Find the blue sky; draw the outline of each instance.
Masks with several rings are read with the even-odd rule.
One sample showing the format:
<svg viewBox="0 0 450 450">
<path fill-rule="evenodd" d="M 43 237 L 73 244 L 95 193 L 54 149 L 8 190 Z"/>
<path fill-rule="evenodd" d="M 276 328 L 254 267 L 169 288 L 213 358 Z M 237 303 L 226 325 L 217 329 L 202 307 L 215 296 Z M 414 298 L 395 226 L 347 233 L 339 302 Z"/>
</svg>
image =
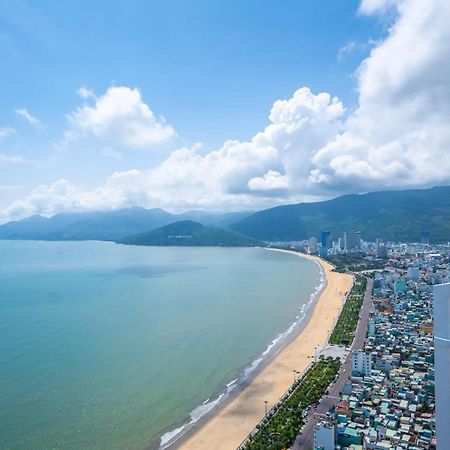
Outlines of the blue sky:
<svg viewBox="0 0 450 450">
<path fill-rule="evenodd" d="M 289 201 L 320 198 L 344 192 L 378 188 L 378 174 L 373 175 L 373 183 L 357 184 L 353 178 L 325 180 L 328 175 L 320 166 L 309 167 L 307 172 L 293 170 L 316 154 L 337 136 L 344 134 L 348 117 L 360 111 L 364 81 L 360 74 L 363 61 L 392 37 L 392 26 L 399 26 L 407 8 L 414 9 L 416 1 L 375 0 L 357 1 L 349 0 L 283 1 L 130 1 L 126 2 L 50 1 L 37 2 L 6 0 L 0 4 L 0 56 L 3 68 L 0 72 L 0 130 L 4 131 L 0 143 L 1 207 L 6 218 L 37 212 L 49 215 L 60 210 L 108 208 L 108 201 L 98 202 L 99 192 L 114 173 L 140 172 L 143 179 L 162 177 L 161 169 L 180 148 L 186 149 L 191 158 L 208 158 L 208 162 L 197 160 L 204 166 L 219 158 L 226 174 L 220 185 L 204 186 L 204 195 L 192 191 L 172 202 L 168 200 L 177 186 L 187 192 L 192 186 L 182 178 L 177 178 L 170 187 L 126 179 L 133 192 L 114 192 L 113 208 L 137 204 L 172 208 L 193 207 L 239 209 L 253 203 L 262 207 Z M 223 150 L 226 140 L 236 140 L 242 148 L 271 123 L 268 119 L 272 106 L 279 99 L 293 99 L 294 92 L 306 86 L 313 96 L 303 95 L 292 103 L 300 110 L 322 91 L 338 97 L 343 107 L 338 119 L 332 116 L 333 126 L 326 126 L 326 141 L 317 142 L 320 131 L 303 130 L 304 141 L 301 135 L 279 147 L 271 141 L 266 147 L 274 147 L 276 155 L 246 149 Z M 91 122 L 98 99 L 113 93 L 113 86 L 126 89 L 125 96 L 139 89 L 138 109 L 144 104 L 155 115 L 155 122 L 148 123 L 144 112 L 142 126 L 171 126 L 170 138 L 131 144 L 132 140 L 114 132 L 115 124 L 130 120 L 126 133 L 136 125 L 130 117 L 118 118 L 100 130 Z M 59 199 L 56 206 L 51 191 L 30 202 L 30 197 L 41 186 L 50 187 L 59 180 L 58 197 L 67 197 L 67 203 Z M 243 170 L 233 159 L 237 153 L 245 162 L 257 158 L 263 153 L 266 160 Z M 182 172 L 189 180 L 189 167 L 178 164 L 167 173 Z M 293 155 L 283 155 L 287 147 L 298 148 L 296 164 L 292 164 Z M 81 86 L 94 93 L 81 98 L 76 92 Z M 212 188 L 220 190 L 208 200 L 204 198 Z M 222 174 L 221 167 L 214 167 L 206 173 Z M 302 151 L 305 142 L 317 148 Z M 77 108 L 94 108 L 75 114 Z M 309 183 L 297 181 L 303 176 L 309 178 Z M 18 202 L 27 203 L 19 212 Z"/>
</svg>

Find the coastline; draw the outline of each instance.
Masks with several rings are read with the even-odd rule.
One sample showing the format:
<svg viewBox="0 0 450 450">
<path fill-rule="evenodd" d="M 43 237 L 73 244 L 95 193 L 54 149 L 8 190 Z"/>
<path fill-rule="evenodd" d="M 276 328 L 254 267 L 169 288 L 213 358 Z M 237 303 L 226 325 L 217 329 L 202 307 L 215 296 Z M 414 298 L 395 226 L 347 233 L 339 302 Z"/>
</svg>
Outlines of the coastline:
<svg viewBox="0 0 450 450">
<path fill-rule="evenodd" d="M 293 380 L 293 370 L 303 372 L 310 364 L 316 347 L 327 342 L 330 333 L 342 308 L 346 293 L 350 290 L 353 280 L 351 275 L 332 272 L 333 266 L 327 262 L 317 257 L 288 250 L 276 249 L 269 250 L 288 253 L 311 260 L 320 265 L 325 277 L 325 286 L 318 294 L 305 322 L 296 335 L 258 370 L 250 381 L 242 386 L 213 414 L 197 423 L 183 436 L 167 447 L 185 450 L 200 450 L 213 448 L 219 450 L 227 450 L 235 448 L 242 442 L 264 415 L 264 400 L 268 401 L 266 408 L 270 409 L 290 386 Z"/>
</svg>

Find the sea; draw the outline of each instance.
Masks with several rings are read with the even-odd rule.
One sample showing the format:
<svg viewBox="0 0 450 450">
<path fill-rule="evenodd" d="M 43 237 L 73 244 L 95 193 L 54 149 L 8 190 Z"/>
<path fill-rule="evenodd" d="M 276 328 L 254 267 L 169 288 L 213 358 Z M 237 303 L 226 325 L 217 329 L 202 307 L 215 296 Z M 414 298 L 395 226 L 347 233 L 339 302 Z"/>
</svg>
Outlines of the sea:
<svg viewBox="0 0 450 450">
<path fill-rule="evenodd" d="M 324 281 L 323 273 L 315 262 L 289 254 L 258 248 L 184 247 L 140 247 L 93 241 L 76 242 L 0 241 L 0 448 L 9 450 L 36 449 L 118 449 L 137 450 L 166 448 L 208 414 L 212 414 L 292 338 L 306 322 L 315 298 Z"/>
</svg>

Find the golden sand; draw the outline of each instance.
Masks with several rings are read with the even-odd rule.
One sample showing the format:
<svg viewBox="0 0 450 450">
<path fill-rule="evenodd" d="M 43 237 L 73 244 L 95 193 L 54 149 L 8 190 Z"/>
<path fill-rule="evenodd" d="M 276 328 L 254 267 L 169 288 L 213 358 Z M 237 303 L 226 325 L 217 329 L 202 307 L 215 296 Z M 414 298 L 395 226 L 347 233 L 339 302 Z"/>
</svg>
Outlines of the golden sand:
<svg viewBox="0 0 450 450">
<path fill-rule="evenodd" d="M 293 252 L 289 252 L 299 256 L 317 261 L 324 268 L 327 284 L 317 301 L 309 321 L 301 333 L 272 360 L 241 392 L 179 446 L 183 450 L 234 450 L 246 437 L 264 415 L 265 411 L 264 401 L 268 401 L 268 410 L 274 405 L 293 382 L 293 370 L 302 371 L 310 364 L 316 347 L 325 344 L 343 305 L 346 293 L 350 290 L 353 280 L 351 275 L 332 272 L 333 266 L 319 258 Z"/>
</svg>

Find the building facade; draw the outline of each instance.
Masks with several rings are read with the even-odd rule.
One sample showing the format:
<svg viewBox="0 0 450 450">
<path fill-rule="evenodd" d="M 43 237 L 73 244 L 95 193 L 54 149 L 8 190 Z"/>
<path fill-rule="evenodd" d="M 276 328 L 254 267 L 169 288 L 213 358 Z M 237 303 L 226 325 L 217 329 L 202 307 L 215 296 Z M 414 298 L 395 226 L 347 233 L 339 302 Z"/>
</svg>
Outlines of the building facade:
<svg viewBox="0 0 450 450">
<path fill-rule="evenodd" d="M 321 243 L 320 256 L 325 257 L 328 255 L 328 251 L 331 246 L 331 233 L 328 231 L 322 231 L 321 234 Z"/>
<path fill-rule="evenodd" d="M 436 434 L 437 450 L 450 450 L 450 348 L 450 283 L 435 285 L 433 290 L 434 298 L 433 302 L 434 328 L 435 364 L 436 415 Z"/>
<path fill-rule="evenodd" d="M 317 252 L 318 242 L 317 238 L 313 236 L 309 238 L 308 243 L 308 250 L 310 254 L 314 254 Z"/>
<path fill-rule="evenodd" d="M 344 240 L 345 250 L 350 251 L 357 251 L 361 249 L 361 233 L 358 231 L 349 231 L 344 234 Z"/>
<path fill-rule="evenodd" d="M 372 361 L 371 354 L 367 352 L 361 350 L 356 351 L 352 351 L 352 373 L 356 375 L 367 376 L 372 376 Z"/>
</svg>

